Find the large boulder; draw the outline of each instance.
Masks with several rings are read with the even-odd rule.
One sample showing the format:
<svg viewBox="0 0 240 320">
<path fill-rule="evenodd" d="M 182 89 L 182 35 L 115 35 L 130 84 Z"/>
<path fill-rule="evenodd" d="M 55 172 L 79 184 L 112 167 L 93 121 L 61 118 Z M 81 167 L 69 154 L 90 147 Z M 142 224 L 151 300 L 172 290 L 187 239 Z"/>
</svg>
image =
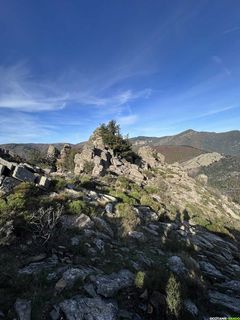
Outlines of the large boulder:
<svg viewBox="0 0 240 320">
<path fill-rule="evenodd" d="M 14 306 L 19 320 L 31 320 L 31 301 L 29 300 L 23 299 L 19 299 L 19 297 L 16 301 Z"/>
<path fill-rule="evenodd" d="M 33 172 L 28 169 L 23 165 L 18 165 L 15 169 L 12 176 L 16 179 L 20 180 L 21 181 L 25 181 L 29 182 L 34 183 L 34 182 L 36 178 Z"/>
<path fill-rule="evenodd" d="M 165 156 L 159 153 L 149 146 L 142 146 L 144 147 L 140 147 L 138 151 L 138 154 L 142 159 L 145 163 L 145 165 L 149 168 L 155 168 L 163 164 L 165 160 Z"/>
<path fill-rule="evenodd" d="M 111 301 L 105 301 L 98 297 L 96 298 L 82 298 L 79 296 L 64 301 L 59 304 L 60 309 L 64 314 L 67 320 L 117 320 L 117 313 L 118 309 L 116 304 Z"/>
<path fill-rule="evenodd" d="M 17 164 L 6 160 L 0 157 L 0 165 L 2 165 L 6 167 L 11 171 L 12 171 Z"/>
<path fill-rule="evenodd" d="M 179 275 L 182 275 L 186 272 L 186 268 L 182 260 L 179 256 L 173 256 L 168 259 L 168 264 L 171 271 Z"/>
<path fill-rule="evenodd" d="M 20 184 L 20 181 L 15 179 L 11 177 L 1 177 L 0 180 L 0 191 L 4 193 L 8 193 L 15 187 L 19 184 Z"/>
<path fill-rule="evenodd" d="M 134 275 L 128 270 L 121 270 L 121 271 L 117 273 L 113 273 L 109 275 L 106 275 L 98 276 L 96 280 L 97 293 L 107 298 L 108 297 L 113 297 L 119 290 L 132 286 L 134 281 Z"/>
<path fill-rule="evenodd" d="M 60 220 L 62 224 L 65 229 L 71 229 L 75 228 L 79 229 L 90 228 L 94 225 L 93 221 L 88 216 L 84 214 L 79 214 L 81 215 L 63 215 Z"/>
<path fill-rule="evenodd" d="M 79 280 L 85 280 L 86 277 L 93 272 L 93 270 L 89 268 L 71 268 L 69 269 L 63 273 L 62 277 L 58 280 L 55 286 L 55 289 L 57 293 L 61 292 L 62 290 L 66 288 L 70 288 Z"/>
</svg>

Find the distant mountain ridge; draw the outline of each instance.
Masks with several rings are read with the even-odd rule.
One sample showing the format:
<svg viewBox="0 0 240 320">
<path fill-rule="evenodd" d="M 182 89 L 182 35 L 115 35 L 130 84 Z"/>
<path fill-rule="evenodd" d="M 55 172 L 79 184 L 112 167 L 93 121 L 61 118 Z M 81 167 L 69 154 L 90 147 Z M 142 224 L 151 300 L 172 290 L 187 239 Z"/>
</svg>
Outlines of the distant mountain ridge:
<svg viewBox="0 0 240 320">
<path fill-rule="evenodd" d="M 240 131 L 238 130 L 218 133 L 214 132 L 201 132 L 190 129 L 172 136 L 156 137 L 139 136 L 130 139 L 130 140 L 135 148 L 144 145 L 149 145 L 157 148 L 159 152 L 166 153 L 170 160 L 169 162 L 178 161 L 178 155 L 176 158 L 175 154 L 182 154 L 183 158 L 181 161 L 185 161 L 190 159 L 193 157 L 205 152 L 216 152 L 227 155 L 236 156 L 240 156 Z M 24 144 L 2 144 L 0 147 L 6 149 L 19 156 L 27 160 L 31 156 L 32 152 L 37 152 L 42 155 L 45 155 L 50 144 L 36 143 L 26 143 Z M 81 149 L 84 144 L 84 142 L 77 144 L 69 144 L 74 148 Z M 52 143 L 56 148 L 60 149 L 63 147 L 64 143 Z M 160 146 L 168 146 L 167 148 Z"/>
<path fill-rule="evenodd" d="M 231 131 L 218 133 L 214 132 L 200 132 L 190 129 L 176 135 L 170 136 L 158 137 L 160 138 L 152 137 L 145 137 L 141 136 L 137 137 L 131 139 L 133 145 L 144 145 L 161 146 L 165 145 L 186 146 L 190 146 L 198 149 L 207 151 L 212 152 L 216 152 L 227 155 L 231 155 L 236 156 L 240 155 L 240 131 L 238 130 Z"/>
</svg>

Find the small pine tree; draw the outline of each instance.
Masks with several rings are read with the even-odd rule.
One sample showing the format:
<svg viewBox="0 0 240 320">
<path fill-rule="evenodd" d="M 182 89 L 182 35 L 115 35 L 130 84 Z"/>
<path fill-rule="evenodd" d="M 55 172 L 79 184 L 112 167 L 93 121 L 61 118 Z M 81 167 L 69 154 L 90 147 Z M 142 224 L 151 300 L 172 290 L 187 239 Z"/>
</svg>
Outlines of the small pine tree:
<svg viewBox="0 0 240 320">
<path fill-rule="evenodd" d="M 113 150 L 114 154 L 123 157 L 128 157 L 130 154 L 132 157 L 133 151 L 132 153 L 131 145 L 128 139 L 124 139 L 120 133 L 120 126 L 113 120 L 111 120 L 107 125 L 103 124 L 100 127 L 100 133 L 103 140 L 103 143 L 111 149 Z"/>
<path fill-rule="evenodd" d="M 171 274 L 171 276 L 169 278 L 166 289 L 167 298 L 166 299 L 169 312 L 177 318 L 179 318 L 180 313 L 181 309 L 181 289 L 180 284 L 177 280 L 173 274 Z"/>
</svg>

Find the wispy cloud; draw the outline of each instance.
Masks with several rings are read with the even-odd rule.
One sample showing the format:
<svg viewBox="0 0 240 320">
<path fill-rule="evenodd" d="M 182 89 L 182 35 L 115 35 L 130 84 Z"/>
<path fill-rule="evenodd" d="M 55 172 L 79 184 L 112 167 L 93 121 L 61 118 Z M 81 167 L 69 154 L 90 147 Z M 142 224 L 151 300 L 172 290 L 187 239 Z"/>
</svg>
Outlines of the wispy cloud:
<svg viewBox="0 0 240 320">
<path fill-rule="evenodd" d="M 174 124 L 179 123 L 185 122 L 193 120 L 195 120 L 207 117 L 214 115 L 215 115 L 231 110 L 236 109 L 239 107 L 236 105 L 231 105 L 229 106 L 222 107 L 210 109 L 210 107 L 208 111 L 207 111 L 196 114 L 192 116 L 183 118 L 178 121 L 174 122 Z"/>
<path fill-rule="evenodd" d="M 217 56 L 213 56 L 212 59 L 215 63 L 221 66 L 223 70 L 226 74 L 226 75 L 230 76 L 231 74 L 231 70 L 227 67 L 226 66 L 221 57 Z"/>
<path fill-rule="evenodd" d="M 151 89 L 144 89 L 136 92 L 137 91 L 128 90 L 117 93 L 113 95 L 103 97 L 99 97 L 89 94 L 81 93 L 72 93 L 72 100 L 79 103 L 79 104 L 83 104 L 95 106 L 99 107 L 106 106 L 120 106 L 124 105 L 133 100 L 135 100 L 141 98 L 148 98 L 152 91 Z"/>
<path fill-rule="evenodd" d="M 141 90 L 123 89 L 119 86 L 116 90 L 112 88 L 116 80 L 113 74 L 113 79 L 109 78 L 103 75 L 102 81 L 97 82 L 95 78 L 87 83 L 82 75 L 75 73 L 74 77 L 70 76 L 71 81 L 67 81 L 68 77 L 59 77 L 53 81 L 43 79 L 34 77 L 25 63 L 20 63 L 14 66 L 6 67 L 0 66 L 0 143 L 13 142 L 22 142 L 45 141 L 53 139 L 55 135 L 58 136 L 62 125 L 67 126 L 71 125 L 84 127 L 87 122 L 102 123 L 100 122 L 107 121 L 111 118 L 117 119 L 122 126 L 126 126 L 134 124 L 138 119 L 137 115 L 133 114 L 130 107 L 131 103 L 139 99 L 147 99 L 151 96 L 152 91 L 149 87 Z M 71 109 L 70 114 L 66 109 Z M 121 77 L 117 78 L 120 82 Z M 104 82 L 108 82 L 108 86 Z"/>
<path fill-rule="evenodd" d="M 32 76 L 29 71 L 23 63 L 8 67 L 0 66 L 0 108 L 14 109 L 15 110 L 30 112 L 47 111 L 55 110 L 64 108 L 67 96 L 66 94 L 62 95 L 55 92 L 55 88 L 50 86 L 46 81 L 36 81 Z"/>
<path fill-rule="evenodd" d="M 42 138 L 47 139 L 47 137 L 52 137 L 55 129 L 54 126 L 43 124 L 38 117 L 28 114 L 16 112 L 11 112 L 11 115 L 8 113 L 0 111 L 0 143 L 7 143 L 28 142 L 32 142 L 41 141 Z"/>
<path fill-rule="evenodd" d="M 82 84 L 78 89 L 75 84 L 82 81 L 79 81 L 80 75 L 75 75 L 76 77 L 72 79 L 70 84 L 65 85 L 58 79 L 52 82 L 36 79 L 32 76 L 29 70 L 22 64 L 9 67 L 0 67 L 0 108 L 4 108 L 9 109 L 27 112 L 36 112 L 60 110 L 71 104 L 79 105 L 79 107 L 88 106 L 103 109 L 102 111 L 113 110 L 127 104 L 131 101 L 141 98 L 148 98 L 151 94 L 151 89 L 146 89 L 135 91 L 128 89 L 109 94 L 106 89 L 106 87 L 102 87 L 102 80 L 98 86 L 93 82 L 88 85 Z M 114 83 L 108 80 L 110 86 Z"/>
<path fill-rule="evenodd" d="M 131 125 L 136 123 L 138 119 L 138 116 L 136 114 L 132 114 L 132 115 L 123 116 L 119 117 L 116 119 L 119 124 L 124 126 L 127 125 Z"/>
<path fill-rule="evenodd" d="M 223 34 L 227 34 L 235 32 L 240 31 L 240 27 L 239 26 L 235 26 L 235 27 L 227 29 L 223 32 Z"/>
</svg>

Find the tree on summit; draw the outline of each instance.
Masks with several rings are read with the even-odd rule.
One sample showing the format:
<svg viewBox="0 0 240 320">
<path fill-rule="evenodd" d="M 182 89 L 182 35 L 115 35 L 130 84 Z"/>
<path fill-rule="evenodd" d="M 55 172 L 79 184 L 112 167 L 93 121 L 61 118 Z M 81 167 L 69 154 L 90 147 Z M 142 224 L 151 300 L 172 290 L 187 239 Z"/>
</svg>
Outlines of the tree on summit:
<svg viewBox="0 0 240 320">
<path fill-rule="evenodd" d="M 123 138 L 123 137 L 120 132 L 120 127 L 116 122 L 115 120 L 111 120 L 108 124 L 102 124 L 100 127 L 100 134 L 103 140 L 103 143 L 109 148 L 113 150 L 114 154 L 123 158 L 125 158 L 130 161 L 132 161 L 135 154 L 132 150 L 132 147 L 130 142 L 128 138 Z"/>
</svg>

